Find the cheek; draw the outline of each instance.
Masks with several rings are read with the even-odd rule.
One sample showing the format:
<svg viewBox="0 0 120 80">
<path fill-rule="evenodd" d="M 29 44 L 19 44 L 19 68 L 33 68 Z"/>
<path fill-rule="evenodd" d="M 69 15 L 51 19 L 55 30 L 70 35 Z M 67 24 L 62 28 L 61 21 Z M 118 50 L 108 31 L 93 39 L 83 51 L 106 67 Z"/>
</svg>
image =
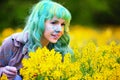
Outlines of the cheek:
<svg viewBox="0 0 120 80">
<path fill-rule="evenodd" d="M 49 33 L 54 31 L 54 27 L 52 26 L 47 26 L 46 28 L 45 26 L 45 31 Z"/>
<path fill-rule="evenodd" d="M 54 31 L 50 28 L 52 27 L 47 27 L 49 26 L 45 27 L 44 33 L 44 37 L 50 37 L 52 32 Z"/>
<path fill-rule="evenodd" d="M 45 26 L 45 31 L 47 31 L 51 30 L 51 27 L 47 26 L 46 28 Z"/>
<path fill-rule="evenodd" d="M 45 31 L 43 32 L 48 33 L 52 32 L 52 27 L 50 26 L 45 26 Z"/>
<path fill-rule="evenodd" d="M 62 28 L 61 32 L 59 34 L 62 36 L 64 33 L 64 28 Z"/>
<path fill-rule="evenodd" d="M 49 35 L 51 31 L 47 29 L 45 29 L 44 34 L 45 35 Z"/>
<path fill-rule="evenodd" d="M 48 40 L 50 36 L 50 35 L 49 31 L 44 31 L 43 35 L 45 39 L 47 39 Z"/>
</svg>

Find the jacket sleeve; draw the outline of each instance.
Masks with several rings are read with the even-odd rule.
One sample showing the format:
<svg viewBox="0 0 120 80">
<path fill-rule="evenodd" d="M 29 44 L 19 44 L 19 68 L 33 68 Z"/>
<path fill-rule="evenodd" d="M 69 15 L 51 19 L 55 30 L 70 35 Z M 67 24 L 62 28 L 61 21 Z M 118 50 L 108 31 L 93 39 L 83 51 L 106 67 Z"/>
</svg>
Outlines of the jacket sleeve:
<svg viewBox="0 0 120 80">
<path fill-rule="evenodd" d="M 12 54 L 12 41 L 9 36 L 8 38 L 6 38 L 0 47 L 0 67 L 4 67 L 4 66 L 8 65 L 10 58 Z M 2 70 L 0 68 L 0 75 L 2 75 Z"/>
<path fill-rule="evenodd" d="M 28 52 L 27 48 L 28 47 L 23 45 L 26 45 L 22 43 L 22 41 L 17 39 L 17 37 L 9 36 L 11 37 L 6 38 L 0 48 L 0 67 L 9 66 L 13 66 L 17 68 L 18 71 L 22 66 L 21 62 L 24 57 L 27 53 Z M 0 76 L 2 73 L 0 69 L 0 71 Z M 17 36 L 19 36 L 18 34 Z"/>
</svg>

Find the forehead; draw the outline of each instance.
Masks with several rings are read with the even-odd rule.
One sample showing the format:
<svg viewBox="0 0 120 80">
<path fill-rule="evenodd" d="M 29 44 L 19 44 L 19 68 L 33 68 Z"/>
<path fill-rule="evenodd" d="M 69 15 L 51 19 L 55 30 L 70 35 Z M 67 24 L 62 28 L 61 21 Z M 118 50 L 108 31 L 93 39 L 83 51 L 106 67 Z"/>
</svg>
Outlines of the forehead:
<svg viewBox="0 0 120 80">
<path fill-rule="evenodd" d="M 65 20 L 61 18 L 57 18 L 55 15 L 51 20 L 52 21 L 64 22 L 65 22 Z"/>
</svg>

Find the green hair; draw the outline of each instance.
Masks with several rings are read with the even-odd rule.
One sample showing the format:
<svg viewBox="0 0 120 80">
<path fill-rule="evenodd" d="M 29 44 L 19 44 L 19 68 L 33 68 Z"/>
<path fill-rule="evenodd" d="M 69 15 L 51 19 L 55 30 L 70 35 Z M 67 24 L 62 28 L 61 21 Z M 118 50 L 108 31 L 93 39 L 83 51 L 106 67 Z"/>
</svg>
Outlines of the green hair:
<svg viewBox="0 0 120 80">
<path fill-rule="evenodd" d="M 44 31 L 44 26 L 46 25 L 44 25 L 46 20 L 51 20 L 55 15 L 57 18 L 61 18 L 64 19 L 66 24 L 65 25 L 64 33 L 62 37 L 59 39 L 57 43 L 53 44 L 54 43 L 49 43 L 48 46 L 49 49 L 53 49 L 53 48 L 57 51 L 58 51 L 63 54 L 67 53 L 68 52 L 69 52 L 68 48 L 69 50 L 68 46 L 70 39 L 68 33 L 68 29 L 69 31 L 68 27 L 70 23 L 71 18 L 71 14 L 70 13 L 66 8 L 59 4 L 50 0 L 43 0 L 39 2 L 32 8 L 32 11 L 29 17 L 28 18 L 26 25 L 23 31 L 23 33 L 26 33 L 27 31 L 28 35 L 28 41 L 29 45 L 28 47 L 29 51 L 33 51 L 38 47 L 42 47 L 40 41 Z"/>
</svg>

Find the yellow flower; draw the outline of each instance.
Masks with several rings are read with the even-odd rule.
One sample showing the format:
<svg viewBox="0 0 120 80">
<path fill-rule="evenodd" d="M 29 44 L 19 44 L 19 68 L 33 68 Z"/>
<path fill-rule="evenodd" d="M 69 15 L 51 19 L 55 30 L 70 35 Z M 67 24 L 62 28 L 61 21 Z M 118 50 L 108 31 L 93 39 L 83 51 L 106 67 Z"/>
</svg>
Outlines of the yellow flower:
<svg viewBox="0 0 120 80">
<path fill-rule="evenodd" d="M 0 76 L 0 80 L 7 80 L 7 77 L 4 73 L 1 78 Z"/>
</svg>

